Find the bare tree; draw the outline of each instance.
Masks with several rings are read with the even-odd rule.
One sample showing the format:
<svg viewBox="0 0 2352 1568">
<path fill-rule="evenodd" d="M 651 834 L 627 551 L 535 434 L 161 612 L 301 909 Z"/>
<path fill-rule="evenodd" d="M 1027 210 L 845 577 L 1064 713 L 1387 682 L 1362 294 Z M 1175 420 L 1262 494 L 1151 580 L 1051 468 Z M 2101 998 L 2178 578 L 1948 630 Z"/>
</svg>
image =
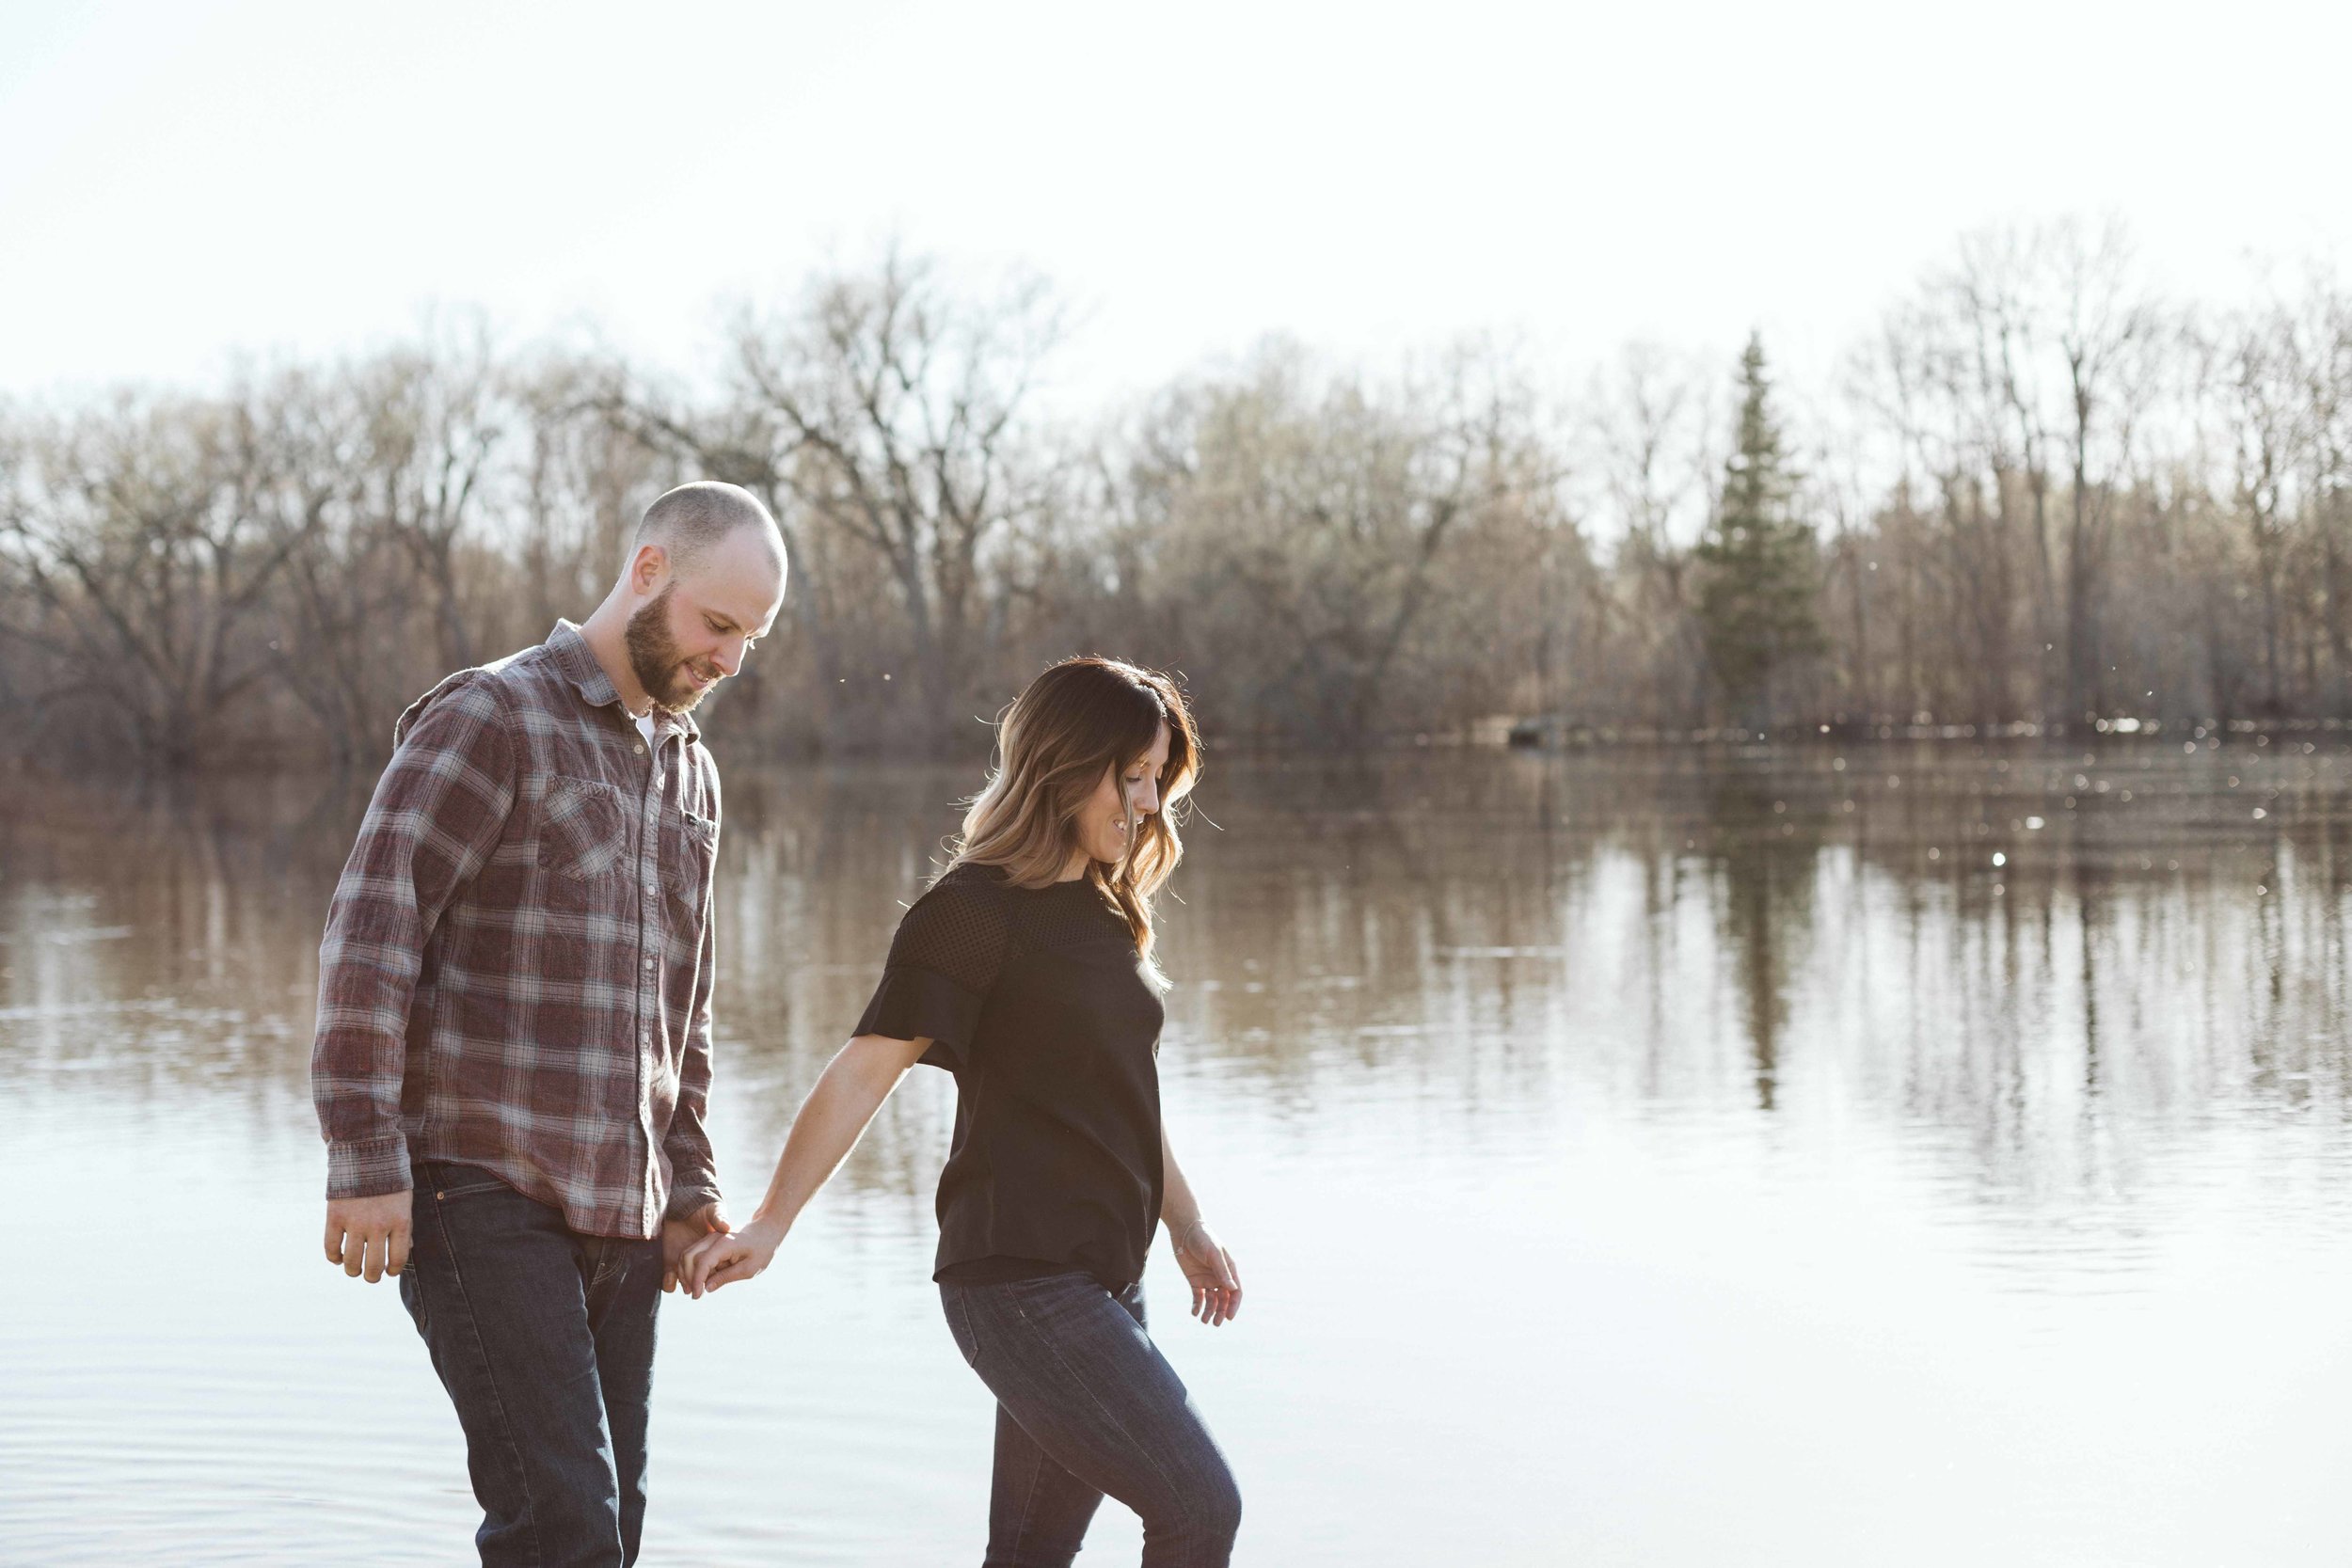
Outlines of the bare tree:
<svg viewBox="0 0 2352 1568">
<path fill-rule="evenodd" d="M 89 701 L 120 720 L 136 752 L 151 764 L 175 771 L 215 757 L 236 739 L 235 706 L 265 679 L 272 664 L 250 632 L 278 570 L 316 530 L 321 498 L 283 482 L 284 402 L 247 385 L 219 399 L 121 400 L 110 407 L 31 431 L 20 455 L 25 483 L 5 518 L 10 564 L 40 607 L 47 634 L 62 639 L 62 677 L 43 701 Z"/>
<path fill-rule="evenodd" d="M 432 610 L 412 552 L 375 509 L 358 504 L 363 493 L 353 473 L 373 419 L 359 379 L 345 375 L 323 382 L 307 376 L 288 407 L 289 438 L 283 450 L 284 479 L 304 496 L 317 521 L 301 546 L 288 556 L 281 580 L 273 592 L 272 648 L 281 686 L 310 714 L 327 756 L 338 768 L 366 765 L 389 748 L 395 716 L 433 674 Z"/>
<path fill-rule="evenodd" d="M 502 403 L 486 327 L 474 320 L 445 340 L 434 335 L 363 362 L 349 372 L 364 421 L 356 444 L 349 501 L 361 528 L 378 530 L 404 550 L 429 590 L 440 662 L 450 669 L 470 666 L 482 657 L 463 581 L 461 552 L 491 499 L 485 493 L 513 414 Z"/>
<path fill-rule="evenodd" d="M 1916 562 L 1924 616 L 1943 633 L 1943 654 L 1968 689 L 1955 695 L 1982 725 L 2000 725 L 2017 713 L 2016 675 L 2019 610 L 2020 458 L 2010 434 L 2012 417 L 1997 354 L 1989 352 L 1974 293 L 1934 283 L 1924 299 L 1896 307 L 1879 331 L 1871 372 L 1880 406 L 1898 423 L 1906 512 L 1915 472 L 1930 535 Z"/>
<path fill-rule="evenodd" d="M 2113 223 L 2091 235 L 2071 221 L 2058 225 L 2049 234 L 2061 312 L 2054 341 L 2064 369 L 2070 510 L 2065 562 L 2065 683 L 2061 721 L 2070 727 L 2089 723 L 2101 697 L 2101 613 L 2121 493 L 2129 485 L 2137 426 L 2153 393 L 2166 325 L 2161 310 L 2136 277 L 2132 245 Z"/>
<path fill-rule="evenodd" d="M 1546 531 L 1565 528 L 1555 460 L 1531 438 L 1527 390 L 1492 356 L 1457 352 L 1432 376 L 1381 388 L 1350 374 L 1324 376 L 1295 349 L 1270 344 L 1243 375 L 1194 384 L 1173 392 L 1157 416 L 1152 451 L 1136 456 L 1133 483 L 1160 498 L 1166 517 L 1155 596 L 1171 609 L 1163 625 L 1201 671 L 1215 707 L 1254 715 L 1264 731 L 1359 744 L 1396 714 L 1428 707 L 1398 698 L 1403 673 L 1433 677 L 1466 636 L 1490 645 L 1491 629 L 1464 625 L 1454 562 L 1470 539 L 1511 534 L 1523 572 L 1542 562 Z M 1433 607 L 1443 600 L 1447 637 L 1432 632 Z"/>
<path fill-rule="evenodd" d="M 1713 482 L 1720 463 L 1714 388 L 1721 378 L 1700 363 L 1672 354 L 1656 343 L 1636 342 L 1590 379 L 1579 445 L 1589 498 L 1587 504 L 1604 536 L 1612 540 L 1622 594 L 1611 628 L 1613 640 L 1629 643 L 1648 685 L 1637 705 L 1650 716 L 1685 725 L 1696 722 L 1704 705 L 1705 658 L 1693 614 L 1690 579 L 1691 553 L 1711 516 Z M 1587 684 L 1587 701 L 1600 693 Z"/>
<path fill-rule="evenodd" d="M 1897 354 L 1915 356 L 1915 364 L 1899 372 L 1912 383 L 1905 404 L 1925 420 L 1910 433 L 1939 494 L 1944 586 L 1961 609 L 1971 632 L 1980 688 L 1975 705 L 1982 723 L 2000 724 L 2026 709 L 2040 713 L 2055 701 L 2054 662 L 2057 577 L 2048 519 L 2050 422 L 2045 384 L 2045 311 L 2040 307 L 2040 237 L 1998 228 L 1963 237 L 1953 262 L 1931 274 L 1916 302 L 1900 309 L 1885 338 Z"/>
<path fill-rule="evenodd" d="M 509 377 L 526 450 L 521 455 L 519 555 L 536 626 L 596 601 L 621 569 L 638 519 L 656 495 L 687 477 L 679 460 L 687 455 L 660 420 L 650 420 L 626 391 L 626 370 L 606 361 L 548 356 Z M 696 462 L 693 476 L 722 477 Z"/>
<path fill-rule="evenodd" d="M 871 272 L 835 275 L 814 282 L 797 309 L 780 318 L 739 311 L 732 332 L 738 417 L 761 434 L 764 469 L 814 518 L 873 553 L 887 567 L 913 655 L 928 728 L 934 742 L 948 735 L 974 649 L 986 550 L 1009 522 L 1038 502 L 1043 486 L 1026 448 L 1023 420 L 1043 363 L 1061 335 L 1059 308 L 1040 281 L 1022 280 L 998 299 L 980 301 L 950 293 L 929 264 L 893 251 Z"/>
<path fill-rule="evenodd" d="M 2289 546 L 2290 479 L 2298 469 L 2311 404 L 2301 397 L 2303 376 L 2292 323 L 2281 309 L 2272 309 L 2241 313 L 2223 325 L 2219 341 L 2205 344 L 2217 373 L 2213 380 L 2225 389 L 2222 408 L 2230 437 L 2233 499 L 2247 528 L 2260 605 L 2265 707 L 2275 714 L 2285 706 L 2284 628 L 2282 622 L 2282 573 Z"/>
</svg>

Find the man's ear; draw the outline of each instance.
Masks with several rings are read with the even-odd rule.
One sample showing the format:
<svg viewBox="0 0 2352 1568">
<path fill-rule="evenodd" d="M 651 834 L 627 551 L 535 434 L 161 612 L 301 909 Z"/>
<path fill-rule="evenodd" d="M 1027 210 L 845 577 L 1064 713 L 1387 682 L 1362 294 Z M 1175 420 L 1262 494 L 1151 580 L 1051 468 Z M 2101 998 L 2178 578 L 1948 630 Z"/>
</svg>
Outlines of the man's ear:
<svg viewBox="0 0 2352 1568">
<path fill-rule="evenodd" d="M 657 591 L 667 578 L 669 565 L 665 548 L 658 543 L 647 543 L 639 546 L 631 559 L 628 578 L 630 587 L 637 592 L 649 595 Z"/>
</svg>

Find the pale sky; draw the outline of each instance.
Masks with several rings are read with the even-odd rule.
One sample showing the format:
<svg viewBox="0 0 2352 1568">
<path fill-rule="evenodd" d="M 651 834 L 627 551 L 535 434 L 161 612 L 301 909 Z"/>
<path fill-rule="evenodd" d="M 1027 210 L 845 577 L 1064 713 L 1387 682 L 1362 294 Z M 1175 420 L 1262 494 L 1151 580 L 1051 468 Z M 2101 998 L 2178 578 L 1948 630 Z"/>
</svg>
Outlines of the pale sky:
<svg viewBox="0 0 2352 1568">
<path fill-rule="evenodd" d="M 1473 331 L 1502 332 L 1566 365 L 1637 337 L 1728 353 L 1756 325 L 1789 365 L 1820 364 L 1971 227 L 2070 213 L 2121 214 L 2172 287 L 2213 295 L 2245 288 L 2251 257 L 2352 261 L 2344 63 L 2352 54 L 2352 8 L 2333 6 L 1972 4 L 1240 5 L 298 5 L 196 0 L 145 6 L 0 0 L 0 395 L 87 390 L 120 379 L 203 380 L 242 353 L 333 354 L 401 335 L 431 303 L 484 306 L 510 341 L 596 324 L 627 352 L 684 371 L 710 363 L 716 300 L 783 295 L 823 257 L 867 258 L 889 234 L 980 276 L 1017 261 L 1047 274 L 1081 313 L 1061 395 L 1091 398 L 1143 388 L 1276 331 L 1375 364 Z"/>
</svg>

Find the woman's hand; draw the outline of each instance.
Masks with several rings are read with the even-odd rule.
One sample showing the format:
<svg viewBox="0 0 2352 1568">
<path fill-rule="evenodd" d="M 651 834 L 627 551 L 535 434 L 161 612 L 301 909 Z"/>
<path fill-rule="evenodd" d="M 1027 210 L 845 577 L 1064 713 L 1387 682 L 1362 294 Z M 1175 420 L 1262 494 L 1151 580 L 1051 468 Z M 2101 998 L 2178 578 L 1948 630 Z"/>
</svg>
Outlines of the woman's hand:
<svg viewBox="0 0 2352 1568">
<path fill-rule="evenodd" d="M 679 1278 L 693 1297 L 764 1271 L 797 1216 L 850 1150 L 883 1101 L 932 1042 L 926 1037 L 905 1041 L 876 1036 L 853 1037 L 828 1064 L 796 1115 L 767 1193 L 752 1221 L 739 1230 L 708 1236 L 694 1243 L 678 1262 Z"/>
<path fill-rule="evenodd" d="M 1168 1227 L 1174 1255 L 1192 1290 L 1192 1314 L 1214 1327 L 1236 1317 L 1243 1294 L 1237 1270 L 1231 1256 L 1216 1240 L 1204 1223 L 1197 1219 Z"/>
<path fill-rule="evenodd" d="M 689 1249 L 679 1264 L 679 1276 L 691 1297 L 697 1298 L 725 1284 L 753 1277 L 767 1269 L 783 1239 L 783 1230 L 755 1218 L 739 1230 L 707 1235 Z"/>
</svg>

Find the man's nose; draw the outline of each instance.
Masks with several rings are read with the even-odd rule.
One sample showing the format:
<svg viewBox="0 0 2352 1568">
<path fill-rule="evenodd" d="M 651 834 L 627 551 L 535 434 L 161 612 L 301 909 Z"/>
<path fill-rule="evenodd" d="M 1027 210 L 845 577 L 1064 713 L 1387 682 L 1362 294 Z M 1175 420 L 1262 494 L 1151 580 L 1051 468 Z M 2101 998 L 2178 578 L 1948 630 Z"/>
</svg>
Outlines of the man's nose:
<svg viewBox="0 0 2352 1568">
<path fill-rule="evenodd" d="M 719 669 L 723 676 L 732 677 L 739 671 L 743 660 L 744 648 L 740 639 L 727 639 L 713 655 L 712 661 Z"/>
</svg>

